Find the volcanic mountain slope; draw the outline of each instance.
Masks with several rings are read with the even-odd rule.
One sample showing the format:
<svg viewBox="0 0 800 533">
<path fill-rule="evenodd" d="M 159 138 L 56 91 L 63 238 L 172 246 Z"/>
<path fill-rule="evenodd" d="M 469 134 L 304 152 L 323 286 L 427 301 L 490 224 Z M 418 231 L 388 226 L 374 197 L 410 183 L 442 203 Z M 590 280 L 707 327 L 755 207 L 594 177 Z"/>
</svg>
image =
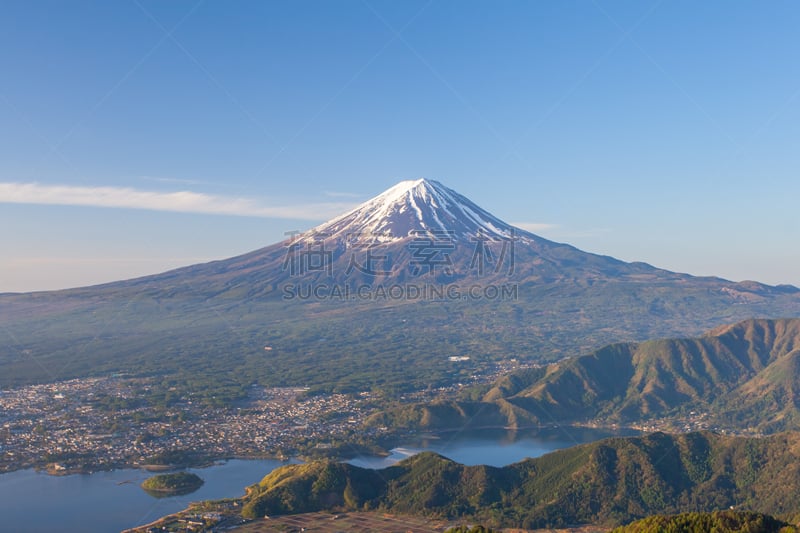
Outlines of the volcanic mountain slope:
<svg viewBox="0 0 800 533">
<path fill-rule="evenodd" d="M 347 213 L 306 232 L 294 235 L 284 241 L 238 257 L 179 269 L 158 275 L 89 288 L 91 294 L 97 290 L 135 288 L 156 295 L 172 295 L 191 284 L 205 296 L 249 301 L 264 298 L 281 298 L 287 294 L 280 289 L 287 283 L 302 284 L 335 283 L 351 285 L 412 282 L 423 284 L 427 282 L 454 283 L 465 280 L 473 282 L 524 282 L 537 285 L 569 281 L 584 285 L 605 280 L 626 280 L 641 283 L 658 280 L 683 281 L 697 278 L 658 269 L 642 263 L 626 263 L 610 257 L 583 252 L 567 244 L 555 243 L 503 222 L 458 193 L 434 180 L 403 181 Z M 750 294 L 752 299 L 786 290 L 753 283 L 744 285 L 727 283 L 729 297 Z"/>
<path fill-rule="evenodd" d="M 381 415 L 373 422 L 388 423 L 384 418 L 396 418 L 396 425 L 461 427 L 468 419 L 484 425 L 501 423 L 515 425 L 564 423 L 600 420 L 609 423 L 640 423 L 656 418 L 703 413 L 707 418 L 707 422 L 742 429 L 754 428 L 766 432 L 800 428 L 800 319 L 750 320 L 716 329 L 698 338 L 670 339 L 609 345 L 590 354 L 565 360 L 548 366 L 504 376 L 482 395 L 481 402 L 451 403 L 405 407 L 400 412 Z"/>
<path fill-rule="evenodd" d="M 491 369 L 492 362 L 512 358 L 546 361 L 585 351 L 609 342 L 698 332 L 720 324 L 754 316 L 792 316 L 800 314 L 800 290 L 787 286 L 772 287 L 754 282 L 735 283 L 717 278 L 699 278 L 580 251 L 572 246 L 552 242 L 503 222 L 454 191 L 433 180 L 405 181 L 340 217 L 284 241 L 238 257 L 191 266 L 148 277 L 97 286 L 53 292 L 0 295 L 0 386 L 125 371 L 133 373 L 183 375 L 190 381 L 203 374 L 236 386 L 248 383 L 307 385 L 351 389 L 435 386 Z M 470 361 L 454 367 L 448 356 L 469 355 Z"/>
<path fill-rule="evenodd" d="M 471 517 L 491 526 L 534 528 L 556 527 L 574 524 L 616 525 L 656 513 L 705 512 L 736 507 L 788 517 L 800 514 L 800 434 L 785 433 L 766 438 L 727 437 L 708 432 L 673 435 L 657 433 L 639 437 L 609 439 L 558 451 L 501 468 L 482 466 L 464 466 L 427 451 L 382 470 L 369 470 L 342 463 L 320 462 L 286 466 L 275 470 L 248 491 L 243 515 L 250 517 L 328 510 L 382 509 L 386 511 L 448 518 Z"/>
</svg>

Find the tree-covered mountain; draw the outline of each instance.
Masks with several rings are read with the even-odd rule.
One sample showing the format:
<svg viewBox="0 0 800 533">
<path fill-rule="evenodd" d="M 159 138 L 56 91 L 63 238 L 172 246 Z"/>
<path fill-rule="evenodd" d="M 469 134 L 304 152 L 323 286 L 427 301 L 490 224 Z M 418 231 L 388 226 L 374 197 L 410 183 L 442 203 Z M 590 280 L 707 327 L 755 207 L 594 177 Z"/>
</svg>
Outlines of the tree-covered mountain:
<svg viewBox="0 0 800 533">
<path fill-rule="evenodd" d="M 165 497 L 175 495 L 182 495 L 189 494 L 195 491 L 204 484 L 203 479 L 193 473 L 187 472 L 178 472 L 174 473 L 161 474 L 150 477 L 146 479 L 141 483 L 141 487 L 149 493 L 153 493 L 159 497 Z"/>
<path fill-rule="evenodd" d="M 651 515 L 685 512 L 707 512 L 730 508 L 755 510 L 781 517 L 791 517 L 800 512 L 800 433 L 783 433 L 764 438 L 729 437 L 707 432 L 672 435 L 657 433 L 641 437 L 614 438 L 563 450 L 503 467 L 464 466 L 432 453 L 422 453 L 382 470 L 365 469 L 343 463 L 323 462 L 284 466 L 266 476 L 260 483 L 249 488 L 244 507 L 245 517 L 335 509 L 350 510 L 368 509 L 451 518 L 470 517 L 489 526 L 536 528 L 576 524 L 619 525 Z"/>
<path fill-rule="evenodd" d="M 800 319 L 754 319 L 715 329 L 700 337 L 613 344 L 586 355 L 569 359 L 547 366 L 503 376 L 487 390 L 473 391 L 480 401 L 454 402 L 408 406 L 377 416 L 374 423 L 433 428 L 450 426 L 461 427 L 469 421 L 474 425 L 504 424 L 513 426 L 594 421 L 609 423 L 638 423 L 667 416 L 705 416 L 710 423 L 743 429 L 752 428 L 767 432 L 800 428 Z"/>
<path fill-rule="evenodd" d="M 305 385 L 351 390 L 437 387 L 487 371 L 499 360 L 553 361 L 613 342 L 701 332 L 717 325 L 754 316 L 800 316 L 800 290 L 790 286 L 775 286 L 674 273 L 642 263 L 629 263 L 548 240 L 505 223 L 456 192 L 435 181 L 419 180 L 401 183 L 340 217 L 279 243 L 240 256 L 132 280 L 63 291 L 0 295 L 0 387 L 118 372 L 169 376 L 199 391 L 218 386 L 233 391 L 257 382 L 267 385 Z M 454 365 L 448 357 L 467 355 L 471 360 Z M 219 398 L 234 393 L 217 390 Z"/>
<path fill-rule="evenodd" d="M 798 533 L 798 527 L 764 514 L 744 511 L 727 510 L 707 513 L 685 513 L 677 515 L 657 515 L 636 521 L 630 524 L 614 529 L 612 533 L 689 533 L 696 532 L 733 533 Z"/>
</svg>

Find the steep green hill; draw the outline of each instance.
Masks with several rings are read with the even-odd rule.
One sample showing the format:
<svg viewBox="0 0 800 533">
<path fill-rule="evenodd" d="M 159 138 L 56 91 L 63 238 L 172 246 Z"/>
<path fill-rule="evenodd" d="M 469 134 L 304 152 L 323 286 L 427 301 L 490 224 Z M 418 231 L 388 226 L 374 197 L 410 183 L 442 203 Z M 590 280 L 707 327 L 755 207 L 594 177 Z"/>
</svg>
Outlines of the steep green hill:
<svg viewBox="0 0 800 533">
<path fill-rule="evenodd" d="M 668 416 L 692 417 L 692 412 L 706 414 L 710 423 L 769 432 L 800 428 L 800 319 L 749 320 L 714 330 L 698 338 L 656 340 L 639 343 L 612 344 L 587 355 L 570 359 L 541 368 L 505 376 L 480 395 L 479 400 L 407 407 L 376 417 L 374 422 L 389 425 L 435 428 L 460 427 L 471 420 L 476 425 L 494 422 L 509 425 L 565 423 L 598 420 L 608 423 L 630 423 Z M 462 414 L 478 412 L 477 418 Z"/>
<path fill-rule="evenodd" d="M 385 509 L 389 511 L 452 518 L 468 516 L 491 526 L 536 528 L 577 524 L 618 525 L 651 515 L 692 511 L 705 512 L 736 507 L 787 517 L 800 511 L 800 433 L 784 433 L 761 439 L 723 436 L 708 432 L 673 435 L 658 433 L 642 437 L 609 439 L 556 452 L 501 468 L 461 465 L 432 453 L 422 453 L 383 470 L 369 470 L 342 463 L 322 462 L 285 466 L 271 473 L 250 490 L 243 511 L 247 517 L 331 509 Z"/>
</svg>

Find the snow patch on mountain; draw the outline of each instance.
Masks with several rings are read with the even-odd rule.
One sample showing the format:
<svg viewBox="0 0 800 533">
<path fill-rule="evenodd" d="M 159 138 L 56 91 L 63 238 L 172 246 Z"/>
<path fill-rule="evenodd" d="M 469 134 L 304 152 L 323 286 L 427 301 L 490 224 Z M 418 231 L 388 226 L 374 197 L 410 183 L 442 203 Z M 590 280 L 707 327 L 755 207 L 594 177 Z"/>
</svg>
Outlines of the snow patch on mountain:
<svg viewBox="0 0 800 533">
<path fill-rule="evenodd" d="M 379 242 L 390 242 L 416 236 L 421 233 L 445 235 L 453 240 L 464 240 L 479 237 L 493 240 L 514 238 L 529 241 L 535 238 L 532 234 L 514 227 L 495 217 L 455 191 L 434 180 L 420 179 L 401 182 L 350 211 L 312 229 L 300 238 L 347 239 L 357 238 L 362 241 Z"/>
</svg>

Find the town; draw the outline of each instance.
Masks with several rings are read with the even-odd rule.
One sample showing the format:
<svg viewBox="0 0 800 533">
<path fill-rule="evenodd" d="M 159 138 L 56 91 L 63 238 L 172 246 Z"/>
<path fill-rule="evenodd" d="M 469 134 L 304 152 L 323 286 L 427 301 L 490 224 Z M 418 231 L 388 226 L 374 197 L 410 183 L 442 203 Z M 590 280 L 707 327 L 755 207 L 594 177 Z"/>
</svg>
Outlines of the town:
<svg viewBox="0 0 800 533">
<path fill-rule="evenodd" d="M 390 428 L 364 426 L 367 417 L 385 407 L 385 400 L 368 391 L 352 393 L 310 393 L 305 387 L 250 387 L 245 401 L 216 407 L 194 400 L 191 393 L 173 391 L 177 397 L 165 407 L 141 398 L 155 386 L 152 378 L 112 375 L 33 385 L 0 391 L 0 472 L 31 468 L 45 469 L 52 474 L 67 474 L 133 466 L 184 466 L 204 464 L 227 458 L 287 458 L 300 455 L 352 455 L 382 451 L 374 444 L 390 434 Z M 516 359 L 493 364 L 450 386 L 401 394 L 398 402 L 423 402 L 439 397 L 452 397 L 465 388 L 494 380 L 500 375 L 527 366 Z"/>
<path fill-rule="evenodd" d="M 134 399 L 134 390 L 146 384 L 147 379 L 116 377 L 78 379 L 50 384 L 28 386 L 0 392 L 0 473 L 30 467 L 45 468 L 52 474 L 78 472 L 147 464 L 148 460 L 179 450 L 190 450 L 195 458 L 216 459 L 234 457 L 284 457 L 298 451 L 307 442 L 321 448 L 353 438 L 356 428 L 363 437 L 362 423 L 369 410 L 370 394 L 330 394 L 306 396 L 304 388 L 253 388 L 245 406 L 212 408 L 183 399 L 162 412 L 147 404 L 111 410 L 97 407 L 95 399 L 101 396 L 122 401 Z"/>
</svg>

